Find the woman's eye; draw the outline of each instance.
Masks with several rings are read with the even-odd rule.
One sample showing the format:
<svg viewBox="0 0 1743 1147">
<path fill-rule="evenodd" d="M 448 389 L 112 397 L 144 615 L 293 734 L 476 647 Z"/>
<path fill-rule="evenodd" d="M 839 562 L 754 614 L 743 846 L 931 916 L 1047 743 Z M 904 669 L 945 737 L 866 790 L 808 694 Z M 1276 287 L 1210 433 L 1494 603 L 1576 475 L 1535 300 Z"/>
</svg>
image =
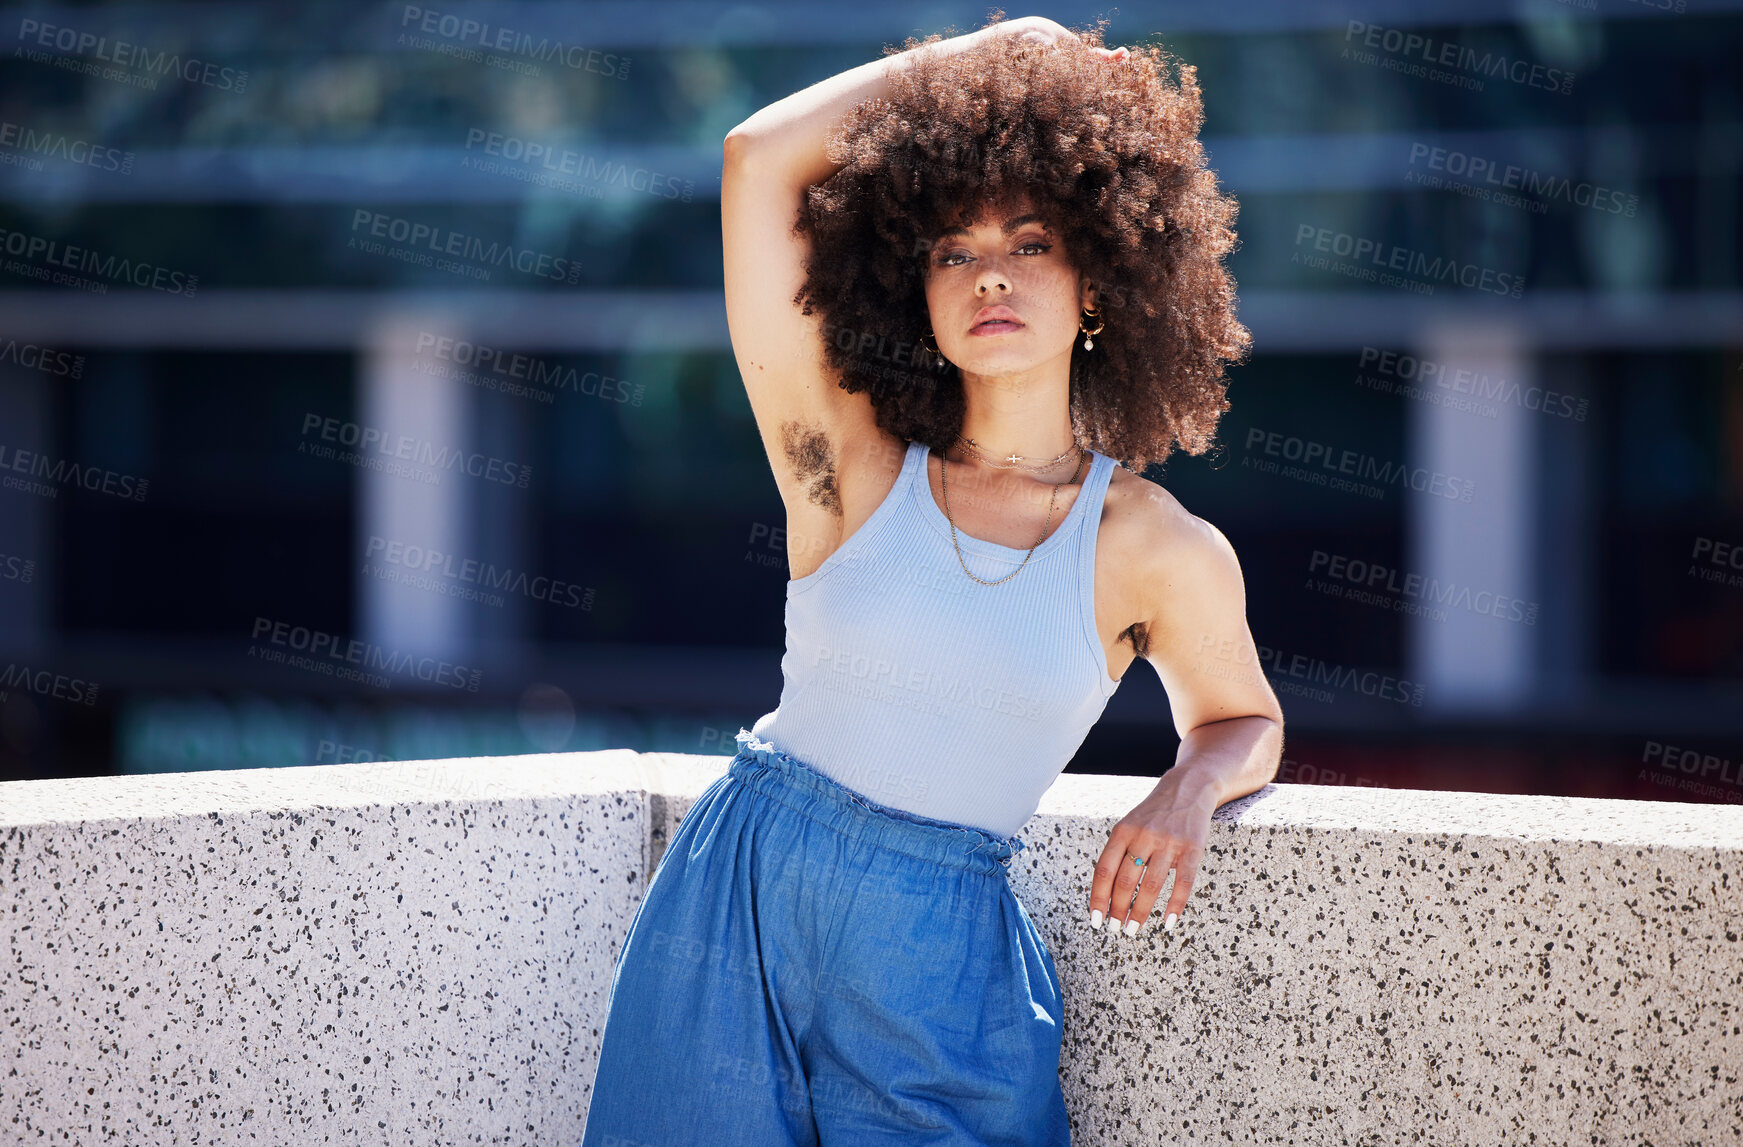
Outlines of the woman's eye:
<svg viewBox="0 0 1743 1147">
<path fill-rule="evenodd" d="M 1032 248 L 1038 248 L 1037 255 L 1044 253 L 1051 249 L 1051 244 L 1043 243 L 1039 241 L 1032 241 L 1021 246 L 1017 250 L 1022 251 Z M 943 266 L 955 265 L 951 262 L 964 252 L 953 252 L 940 257 L 939 264 Z"/>
</svg>

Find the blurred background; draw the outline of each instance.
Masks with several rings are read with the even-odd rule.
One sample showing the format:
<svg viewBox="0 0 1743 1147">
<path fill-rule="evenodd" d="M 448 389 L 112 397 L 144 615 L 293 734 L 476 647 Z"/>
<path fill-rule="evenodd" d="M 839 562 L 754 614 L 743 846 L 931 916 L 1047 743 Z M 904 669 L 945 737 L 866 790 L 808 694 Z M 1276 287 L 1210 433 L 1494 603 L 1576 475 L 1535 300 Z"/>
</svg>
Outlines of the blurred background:
<svg viewBox="0 0 1743 1147">
<path fill-rule="evenodd" d="M 967 3 L 445 3 L 196 3 L 6 7 L 0 17 L 0 770 L 4 780 L 615 748 L 721 754 L 779 698 L 786 562 L 783 512 L 727 342 L 717 212 L 722 136 L 756 109 L 918 34 L 980 27 L 987 10 Z M 1243 562 L 1251 628 L 1288 720 L 1281 781 L 1712 802 L 1743 802 L 1743 3 L 1682 1 L 1230 3 L 1013 8 L 1080 28 L 1107 12 L 1107 44 L 1160 42 L 1200 70 L 1211 164 L 1242 205 L 1234 270 L 1255 354 L 1235 369 L 1219 449 L 1148 473 L 1230 538 Z M 1154 669 L 1136 662 L 1069 771 L 1160 775 L 1179 744 Z"/>
</svg>

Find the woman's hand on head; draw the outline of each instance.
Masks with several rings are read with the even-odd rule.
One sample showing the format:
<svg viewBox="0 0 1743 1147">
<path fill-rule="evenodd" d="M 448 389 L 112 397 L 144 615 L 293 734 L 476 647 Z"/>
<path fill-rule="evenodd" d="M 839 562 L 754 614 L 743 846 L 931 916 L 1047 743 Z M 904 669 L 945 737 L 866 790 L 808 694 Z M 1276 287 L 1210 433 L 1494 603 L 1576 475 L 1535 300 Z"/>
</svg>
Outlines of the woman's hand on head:
<svg viewBox="0 0 1743 1147">
<path fill-rule="evenodd" d="M 1025 42 L 1049 46 L 1065 41 L 1081 42 L 1081 37 L 1056 21 L 1040 16 L 1027 16 L 995 24 L 990 30 L 995 33 L 1010 36 Z M 1124 46 L 1117 48 L 1093 47 L 1091 51 L 1110 59 L 1124 59 L 1129 53 Z"/>
</svg>

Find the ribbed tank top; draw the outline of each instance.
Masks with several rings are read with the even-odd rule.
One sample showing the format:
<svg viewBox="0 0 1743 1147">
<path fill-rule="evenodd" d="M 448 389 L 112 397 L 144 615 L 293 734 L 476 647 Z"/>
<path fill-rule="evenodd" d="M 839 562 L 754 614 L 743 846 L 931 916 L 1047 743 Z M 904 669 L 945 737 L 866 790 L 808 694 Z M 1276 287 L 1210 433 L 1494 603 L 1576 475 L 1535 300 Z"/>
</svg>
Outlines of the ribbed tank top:
<svg viewBox="0 0 1743 1147">
<path fill-rule="evenodd" d="M 981 585 L 963 572 L 951 540 L 951 527 L 927 482 L 928 446 L 913 441 L 895 484 L 870 517 L 813 572 L 787 582 L 782 689 L 777 708 L 758 719 L 751 733 L 878 804 L 1011 836 L 1034 814 L 1042 796 L 1065 768 L 1120 683 L 1109 675 L 1094 616 L 1094 559 L 1102 507 L 1114 460 L 1092 450 L 1089 471 L 1070 510 L 1015 576 L 1001 585 Z M 955 531 L 968 569 L 989 582 L 1011 573 L 1028 551 L 968 536 Z"/>
</svg>

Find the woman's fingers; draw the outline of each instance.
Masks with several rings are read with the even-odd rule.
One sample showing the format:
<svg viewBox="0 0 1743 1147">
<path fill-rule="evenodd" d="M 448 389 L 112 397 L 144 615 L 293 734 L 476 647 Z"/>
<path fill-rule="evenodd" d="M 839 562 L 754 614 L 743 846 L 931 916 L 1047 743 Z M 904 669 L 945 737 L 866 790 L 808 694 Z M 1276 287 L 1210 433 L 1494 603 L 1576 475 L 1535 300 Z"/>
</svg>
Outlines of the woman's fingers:
<svg viewBox="0 0 1743 1147">
<path fill-rule="evenodd" d="M 1152 919 L 1155 903 L 1163 886 L 1168 867 L 1173 869 L 1174 878 L 1171 892 L 1162 922 L 1163 929 L 1170 931 L 1177 925 L 1196 878 L 1199 853 L 1183 846 L 1178 852 L 1170 856 L 1166 868 L 1159 862 L 1156 870 L 1139 889 L 1139 893 L 1125 926 L 1125 936 L 1134 936 Z"/>
<path fill-rule="evenodd" d="M 1091 902 L 1091 927 L 1104 926 L 1110 931 L 1134 937 L 1152 917 L 1156 902 L 1171 870 L 1175 875 L 1163 922 L 1164 930 L 1172 930 L 1184 910 L 1197 875 L 1202 850 L 1165 840 L 1147 848 L 1136 842 L 1135 835 L 1120 835 L 1117 828 L 1096 867 Z M 1149 851 L 1142 866 L 1133 863 L 1132 857 Z"/>
<path fill-rule="evenodd" d="M 1196 878 L 1202 854 L 1201 850 L 1188 850 L 1175 862 L 1175 878 L 1172 892 L 1169 899 L 1163 924 L 1166 930 L 1172 930 L 1183 912 Z"/>
<path fill-rule="evenodd" d="M 1094 869 L 1089 907 L 1091 927 L 1099 928 L 1108 915 L 1113 896 L 1114 885 L 1124 853 L 1124 841 L 1127 837 L 1121 826 L 1115 825 Z"/>
<path fill-rule="evenodd" d="M 1169 869 L 1173 866 L 1175 851 L 1171 845 L 1165 844 L 1153 850 L 1142 870 L 1144 874 L 1136 889 L 1136 895 L 1129 909 L 1124 913 L 1123 934 L 1128 937 L 1135 936 L 1150 918 L 1153 905 L 1165 882 Z"/>
<path fill-rule="evenodd" d="M 1065 41 L 1081 41 L 1082 37 L 1068 28 L 1046 17 L 1027 16 L 993 25 L 994 29 L 1021 41 L 1045 46 L 1049 46 Z M 1095 45 L 1092 50 L 1111 60 L 1123 60 L 1129 56 L 1129 49 L 1124 46 L 1111 49 Z"/>
<path fill-rule="evenodd" d="M 1116 931 L 1124 926 L 1132 911 L 1135 894 L 1140 896 L 1158 880 L 1157 874 L 1149 872 L 1150 859 L 1157 851 L 1134 842 L 1125 846 L 1112 887 L 1107 928 Z M 1145 859 L 1144 865 L 1134 863 L 1133 856 Z"/>
<path fill-rule="evenodd" d="M 1143 920 L 1165 876 L 1169 850 L 1163 842 L 1124 825 L 1116 825 L 1096 865 L 1092 887 L 1090 925 L 1116 931 L 1126 926 L 1128 919 Z M 1142 866 L 1133 862 L 1134 856 L 1146 860 Z"/>
<path fill-rule="evenodd" d="M 1053 20 L 1037 16 L 1023 17 L 994 26 L 1022 40 L 1044 45 L 1050 45 L 1063 39 L 1078 39 L 1077 35 Z"/>
</svg>

